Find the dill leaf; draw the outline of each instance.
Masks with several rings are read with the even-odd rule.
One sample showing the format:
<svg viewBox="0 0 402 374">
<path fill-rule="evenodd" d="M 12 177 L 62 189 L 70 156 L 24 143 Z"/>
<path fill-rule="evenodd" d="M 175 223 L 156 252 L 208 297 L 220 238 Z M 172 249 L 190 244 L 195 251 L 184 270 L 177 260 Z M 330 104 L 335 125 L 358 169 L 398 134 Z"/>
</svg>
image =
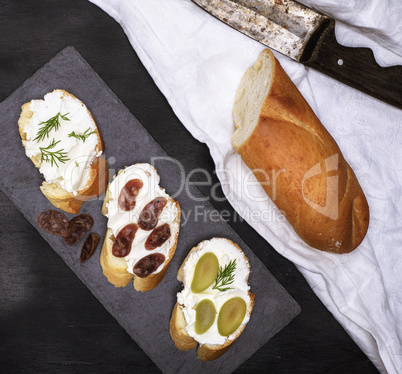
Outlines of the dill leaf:
<svg viewBox="0 0 402 374">
<path fill-rule="evenodd" d="M 63 115 L 62 116 L 60 112 L 53 117 L 46 121 L 39 123 L 39 126 L 42 126 L 39 130 L 35 139 L 33 140 L 38 142 L 45 139 L 45 137 L 49 137 L 49 135 L 50 131 L 54 129 L 56 132 L 60 127 L 60 117 L 64 120 L 69 121 L 69 118 L 66 116 L 70 113 L 67 113 Z"/>
<path fill-rule="evenodd" d="M 72 131 L 69 135 L 68 133 L 68 137 L 74 137 L 78 139 L 81 139 L 85 144 L 86 139 L 92 134 L 96 132 L 94 131 L 90 132 L 90 128 L 89 128 L 82 134 L 76 134 L 75 131 Z"/>
<path fill-rule="evenodd" d="M 51 143 L 46 147 L 39 147 L 39 148 L 41 152 L 41 161 L 44 162 L 50 162 L 52 167 L 54 165 L 58 166 L 57 161 L 63 163 L 71 159 L 67 157 L 67 152 L 64 152 L 64 148 L 57 151 L 51 151 L 60 141 L 60 140 L 56 142 L 54 138 Z"/>
<path fill-rule="evenodd" d="M 223 269 L 220 265 L 219 270 L 217 276 L 215 280 L 215 284 L 213 288 L 223 292 L 228 290 L 232 288 L 230 287 L 226 287 L 234 282 L 235 273 L 234 272 L 236 268 L 236 261 L 232 259 Z"/>
</svg>

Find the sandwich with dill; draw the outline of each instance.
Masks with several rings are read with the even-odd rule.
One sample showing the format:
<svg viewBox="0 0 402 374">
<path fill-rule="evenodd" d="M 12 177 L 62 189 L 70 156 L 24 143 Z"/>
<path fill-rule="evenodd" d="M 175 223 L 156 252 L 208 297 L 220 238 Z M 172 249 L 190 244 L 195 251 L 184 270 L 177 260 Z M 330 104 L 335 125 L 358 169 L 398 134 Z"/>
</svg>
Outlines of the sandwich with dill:
<svg viewBox="0 0 402 374">
<path fill-rule="evenodd" d="M 64 90 L 58 89 L 45 95 L 43 99 L 36 99 L 24 104 L 18 123 L 20 133 L 25 152 L 44 177 L 44 181 L 40 187 L 42 192 L 52 205 L 68 213 L 78 213 L 83 203 L 92 198 L 99 196 L 105 192 L 108 181 L 108 168 L 103 154 L 104 148 L 103 141 L 97 125 L 91 113 L 82 101 Z"/>
<path fill-rule="evenodd" d="M 178 280 L 183 283 L 184 289 L 177 294 L 177 302 L 174 307 L 169 326 L 170 335 L 176 347 L 181 350 L 185 351 L 197 348 L 197 357 L 204 361 L 215 360 L 225 353 L 239 337 L 250 319 L 254 304 L 254 296 L 250 291 L 248 280 L 250 272 L 249 261 L 239 246 L 228 239 L 222 238 L 213 238 L 200 243 L 190 251 L 180 268 L 177 275 Z"/>
</svg>

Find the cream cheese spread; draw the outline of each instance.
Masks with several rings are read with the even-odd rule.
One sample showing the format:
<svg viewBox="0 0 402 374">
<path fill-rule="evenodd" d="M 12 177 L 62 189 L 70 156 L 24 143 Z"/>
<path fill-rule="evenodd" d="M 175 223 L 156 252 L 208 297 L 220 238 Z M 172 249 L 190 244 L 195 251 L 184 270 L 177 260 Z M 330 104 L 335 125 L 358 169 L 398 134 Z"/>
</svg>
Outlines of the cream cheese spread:
<svg viewBox="0 0 402 374">
<path fill-rule="evenodd" d="M 159 185 L 160 178 L 155 169 L 149 164 L 144 163 L 142 164 L 137 164 L 127 167 L 119 173 L 109 185 L 109 201 L 107 204 L 108 212 L 106 216 L 108 217 L 108 226 L 116 237 L 118 232 L 129 223 L 133 223 L 137 224 L 140 215 L 143 209 L 149 202 L 158 197 L 163 197 L 167 199 L 167 203 L 160 214 L 156 228 L 166 223 L 170 225 L 171 234 L 170 238 L 161 246 L 151 250 L 145 249 L 145 243 L 149 235 L 153 231 L 147 231 L 138 227 L 132 244 L 130 253 L 125 258 L 127 265 L 127 271 L 132 274 L 134 266 L 140 259 L 153 253 L 162 253 L 167 259 L 169 255 L 169 250 L 175 240 L 175 234 L 179 229 L 179 223 L 177 218 L 179 209 L 175 203 L 164 190 Z M 120 208 L 118 202 L 121 191 L 128 181 L 134 179 L 139 179 L 144 183 L 136 198 L 136 204 L 133 210 L 129 211 L 125 211 Z M 153 273 L 159 273 L 163 267 L 163 262 Z"/>
<path fill-rule="evenodd" d="M 236 336 L 236 331 L 228 337 L 223 336 L 219 334 L 217 323 L 219 312 L 225 302 L 234 297 L 241 297 L 246 303 L 248 311 L 251 301 L 248 292 L 250 288 L 247 281 L 250 270 L 247 262 L 242 252 L 229 241 L 222 238 L 213 238 L 213 239 L 202 242 L 198 250 L 190 254 L 183 269 L 184 273 L 184 278 L 183 282 L 184 288 L 181 292 L 177 294 L 177 301 L 181 305 L 187 323 L 186 330 L 188 334 L 201 344 L 224 344 L 226 340 L 233 340 Z M 219 262 L 219 266 L 223 267 L 233 260 L 236 260 L 236 265 L 234 281 L 230 286 L 230 290 L 222 292 L 216 289 L 213 289 L 214 283 L 201 293 L 194 294 L 191 290 L 191 285 L 193 278 L 196 265 L 198 261 L 204 254 L 210 252 L 215 254 Z M 204 333 L 200 335 L 196 333 L 195 329 L 196 313 L 196 306 L 202 299 L 209 299 L 214 303 L 217 314 L 213 325 Z M 249 316 L 247 312 L 241 326 L 249 322 Z"/>
<path fill-rule="evenodd" d="M 67 159 L 64 163 L 56 160 L 56 163 L 41 161 L 39 169 L 48 183 L 59 183 L 63 189 L 76 195 L 87 183 L 90 173 L 90 167 L 93 160 L 100 155 L 102 151 L 96 152 L 98 138 L 95 132 L 96 124 L 83 103 L 79 100 L 69 95 L 63 94 L 63 90 L 56 90 L 45 95 L 43 100 L 31 100 L 29 107 L 33 114 L 23 131 L 27 134 L 24 142 L 26 155 L 31 158 L 41 156 L 41 148 L 46 149 L 53 142 L 58 142 L 50 151 L 62 151 Z M 58 119 L 60 125 L 58 129 L 53 129 L 41 140 L 36 140 L 39 130 L 43 127 L 45 122 L 59 114 Z M 77 137 L 69 136 L 69 134 L 83 135 L 86 131 L 91 134 L 84 141 Z M 69 120 L 63 119 L 62 115 Z"/>
</svg>

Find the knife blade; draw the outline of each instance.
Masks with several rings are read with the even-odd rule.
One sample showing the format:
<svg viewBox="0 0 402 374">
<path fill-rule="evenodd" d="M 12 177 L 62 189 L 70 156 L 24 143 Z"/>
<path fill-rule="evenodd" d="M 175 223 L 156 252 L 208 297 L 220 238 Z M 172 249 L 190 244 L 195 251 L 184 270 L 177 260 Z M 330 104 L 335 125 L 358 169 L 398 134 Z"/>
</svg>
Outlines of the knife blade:
<svg viewBox="0 0 402 374">
<path fill-rule="evenodd" d="M 329 76 L 341 82 L 394 106 L 402 109 L 402 66 L 381 67 L 376 62 L 372 50 L 368 48 L 353 48 L 342 46 L 336 41 L 335 32 L 335 20 L 328 16 L 305 6 L 293 0 L 191 0 L 209 13 L 233 28 L 288 57 Z"/>
</svg>

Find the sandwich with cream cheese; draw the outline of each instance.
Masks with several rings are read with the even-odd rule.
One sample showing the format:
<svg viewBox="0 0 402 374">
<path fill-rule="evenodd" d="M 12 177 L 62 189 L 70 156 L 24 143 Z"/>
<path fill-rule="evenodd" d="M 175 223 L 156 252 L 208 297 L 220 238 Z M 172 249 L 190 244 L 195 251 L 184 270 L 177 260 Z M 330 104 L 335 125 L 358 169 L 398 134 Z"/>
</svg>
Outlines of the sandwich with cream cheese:
<svg viewBox="0 0 402 374">
<path fill-rule="evenodd" d="M 250 291 L 248 280 L 250 269 L 248 260 L 239 246 L 228 239 L 222 238 L 213 238 L 200 243 L 190 251 L 180 268 L 177 275 L 178 280 L 183 283 L 184 289 L 177 294 L 177 302 L 173 310 L 169 327 L 170 334 L 174 343 L 178 349 L 185 351 L 197 348 L 197 357 L 204 361 L 215 360 L 228 350 L 245 328 L 250 318 L 254 304 L 254 296 Z"/>
<path fill-rule="evenodd" d="M 172 259 L 177 245 L 180 223 L 180 208 L 179 203 L 171 198 L 159 184 L 160 177 L 152 165 L 145 163 L 139 163 L 122 169 L 114 178 L 107 190 L 101 213 L 108 218 L 106 235 L 100 258 L 103 273 L 115 287 L 125 287 L 133 280 L 135 290 L 144 292 L 153 289 L 162 281 Z"/>
<path fill-rule="evenodd" d="M 105 192 L 108 181 L 108 170 L 106 161 L 103 155 L 104 147 L 102 138 L 94 119 L 84 103 L 71 94 L 63 90 L 57 89 L 45 95 L 43 99 L 32 100 L 22 106 L 22 111 L 18 123 L 20 133 L 26 154 L 43 175 L 45 179 L 40 189 L 52 205 L 69 213 L 77 214 L 85 201 L 101 195 Z"/>
</svg>

